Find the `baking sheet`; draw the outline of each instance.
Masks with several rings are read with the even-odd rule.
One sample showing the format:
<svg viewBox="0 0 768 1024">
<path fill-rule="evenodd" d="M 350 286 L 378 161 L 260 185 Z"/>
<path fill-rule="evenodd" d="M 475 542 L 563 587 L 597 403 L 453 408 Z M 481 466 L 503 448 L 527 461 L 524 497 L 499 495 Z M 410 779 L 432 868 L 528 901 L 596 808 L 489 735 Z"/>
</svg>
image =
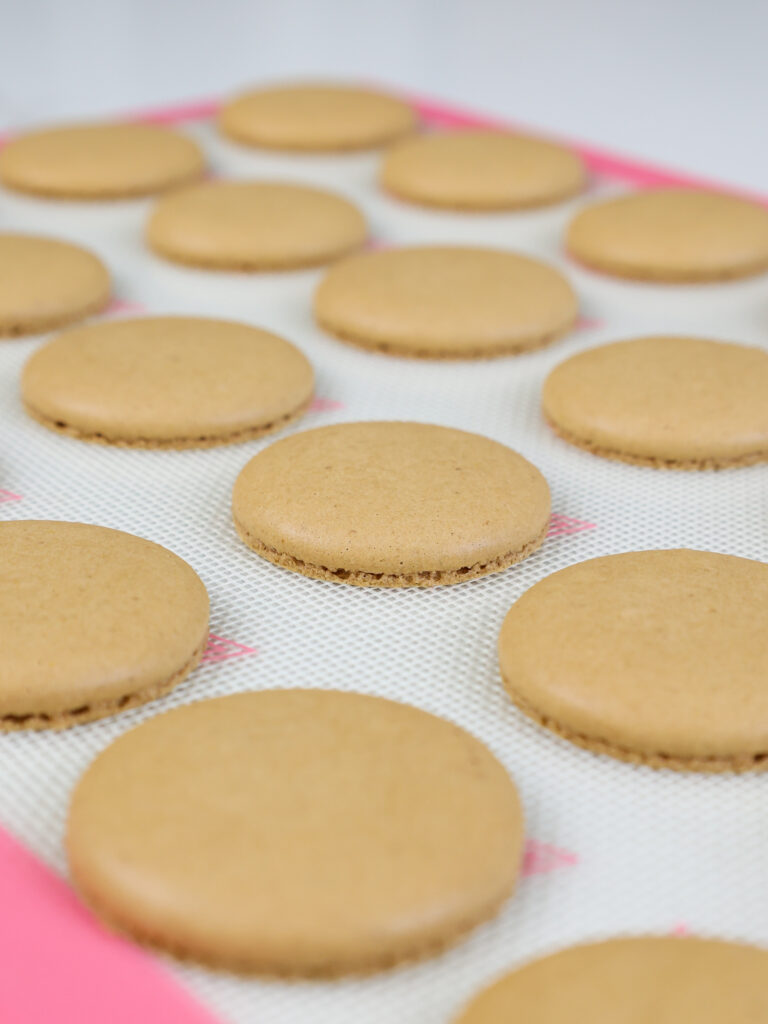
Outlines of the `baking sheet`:
<svg viewBox="0 0 768 1024">
<path fill-rule="evenodd" d="M 309 301 L 320 272 L 255 275 L 212 273 L 166 265 L 145 251 L 140 235 L 149 203 L 60 204 L 0 194 L 2 228 L 41 231 L 89 244 L 109 262 L 121 307 L 110 314 L 189 312 L 238 318 L 278 331 L 301 347 L 316 367 L 318 400 L 294 430 L 358 419 L 412 419 L 477 431 L 512 446 L 536 464 L 551 483 L 555 519 L 544 548 L 518 567 L 467 584 L 424 591 L 364 590 L 302 578 L 261 561 L 236 539 L 229 512 L 231 486 L 243 464 L 273 439 L 202 451 L 134 451 L 89 445 L 48 432 L 25 416 L 19 401 L 18 373 L 42 337 L 0 343 L 0 517 L 79 520 L 127 530 L 163 544 L 190 562 L 210 589 L 213 638 L 203 665 L 169 697 L 146 707 L 60 733 L 11 734 L 0 738 L 0 822 L 58 872 L 65 873 L 62 838 L 69 792 L 89 761 L 119 734 L 163 710 L 200 699 L 256 688 L 310 686 L 355 690 L 405 701 L 453 720 L 487 743 L 516 779 L 525 805 L 529 842 L 526 876 L 498 918 L 440 957 L 373 977 L 324 983 L 247 980 L 161 959 L 184 987 L 231 1024 L 352 1024 L 444 1024 L 478 987 L 521 960 L 581 940 L 614 934 L 689 931 L 768 944 L 768 780 L 763 776 L 691 776 L 629 766 L 579 750 L 526 721 L 502 693 L 494 646 L 505 611 L 528 587 L 551 572 L 592 556 L 643 548 L 689 546 L 768 560 L 768 470 L 762 466 L 714 473 L 668 473 L 607 462 L 566 446 L 545 428 L 538 408 L 541 383 L 552 366 L 583 347 L 640 333 L 688 331 L 768 347 L 768 282 L 765 277 L 725 285 L 667 287 L 614 282 L 571 265 L 560 255 L 559 236 L 574 208 L 587 199 L 628 187 L 621 174 L 595 177 L 588 197 L 552 210 L 494 217 L 424 212 L 382 197 L 375 188 L 375 158 L 258 156 L 217 139 L 208 120 L 191 120 L 182 127 L 206 146 L 216 174 L 315 181 L 350 196 L 368 213 L 377 244 L 447 241 L 504 245 L 537 255 L 564 269 L 581 295 L 584 320 L 569 337 L 538 353 L 477 363 L 421 363 L 357 351 L 323 334 L 313 325 Z"/>
</svg>

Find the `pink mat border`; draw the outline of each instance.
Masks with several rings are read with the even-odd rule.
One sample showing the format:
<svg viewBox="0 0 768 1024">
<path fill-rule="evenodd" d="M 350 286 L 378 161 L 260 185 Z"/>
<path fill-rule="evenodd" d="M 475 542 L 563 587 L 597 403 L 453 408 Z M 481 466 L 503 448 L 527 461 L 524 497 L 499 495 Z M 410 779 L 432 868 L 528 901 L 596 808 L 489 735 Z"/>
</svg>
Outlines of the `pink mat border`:
<svg viewBox="0 0 768 1024">
<path fill-rule="evenodd" d="M 0 1020 L 5 1024 L 221 1024 L 215 1017 L 172 977 L 161 961 L 126 940 L 106 931 L 78 900 L 71 887 L 7 832 L 0 828 Z"/>
<path fill-rule="evenodd" d="M 78 901 L 67 884 L 0 826 L 0 1020 L 28 1024 L 103 1024 L 106 1020 L 113 1024 L 167 1024 L 217 1024 L 217 1020 L 165 971 L 161 963 L 135 946 L 103 930 Z M 573 140 L 557 139 L 580 154 L 594 175 L 645 188 L 672 186 L 721 189 L 768 205 L 768 197 L 675 171 Z M 499 127 L 544 135 L 524 126 L 425 98 L 405 95 L 426 123 L 451 128 Z M 125 115 L 125 120 L 164 125 L 177 125 L 214 116 L 220 102 L 208 99 L 142 110 Z"/>
<path fill-rule="evenodd" d="M 727 191 L 768 206 L 768 195 L 743 189 L 685 172 L 672 170 L 653 163 L 629 156 L 621 155 L 598 146 L 576 140 L 550 134 L 522 124 L 504 119 L 487 117 L 474 112 L 426 98 L 412 97 L 411 101 L 426 122 L 449 128 L 479 128 L 483 127 L 500 128 L 538 136 L 563 144 L 579 154 L 594 175 L 619 181 L 639 187 L 652 188 L 670 186 Z"/>
</svg>

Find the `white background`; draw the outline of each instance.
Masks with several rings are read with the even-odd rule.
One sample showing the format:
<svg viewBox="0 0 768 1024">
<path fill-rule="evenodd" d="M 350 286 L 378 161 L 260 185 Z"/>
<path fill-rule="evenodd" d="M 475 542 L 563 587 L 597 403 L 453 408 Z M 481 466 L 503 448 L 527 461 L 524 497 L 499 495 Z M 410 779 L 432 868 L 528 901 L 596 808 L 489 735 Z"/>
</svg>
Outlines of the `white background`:
<svg viewBox="0 0 768 1024">
<path fill-rule="evenodd" d="M 246 83 L 299 74 L 319 74 L 372 79 L 458 102 L 565 135 L 589 140 L 675 167 L 768 192 L 768 2 L 762 0 L 376 0 L 0 0 L 0 128 L 37 120 L 118 111 L 160 102 L 224 94 Z"/>
</svg>

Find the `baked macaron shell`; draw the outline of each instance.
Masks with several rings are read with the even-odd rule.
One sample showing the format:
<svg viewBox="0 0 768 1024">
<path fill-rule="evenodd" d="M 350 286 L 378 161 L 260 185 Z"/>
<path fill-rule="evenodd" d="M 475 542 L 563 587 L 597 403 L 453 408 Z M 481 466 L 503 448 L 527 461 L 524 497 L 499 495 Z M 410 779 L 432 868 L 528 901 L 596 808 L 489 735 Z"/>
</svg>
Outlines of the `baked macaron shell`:
<svg viewBox="0 0 768 1024">
<path fill-rule="evenodd" d="M 38 333 L 80 320 L 103 310 L 111 299 L 111 282 L 108 270 L 94 254 L 78 246 L 54 239 L 26 234 L 0 233 L 0 338 Z"/>
<path fill-rule="evenodd" d="M 243 973 L 290 975 L 333 975 L 386 968 L 397 962 L 435 953 L 496 912 L 514 888 L 522 858 L 523 817 L 515 785 L 487 748 L 463 729 L 416 708 L 375 697 L 321 690 L 266 690 L 199 702 L 158 716 L 122 736 L 91 763 L 75 790 L 69 812 L 66 843 L 73 883 L 100 917 L 133 937 L 187 959 Z"/>
<path fill-rule="evenodd" d="M 177 190 L 155 203 L 146 230 L 147 243 L 155 253 L 173 262 L 209 269 L 253 271 L 287 270 L 318 266 L 335 260 L 361 247 L 367 239 L 367 226 L 364 216 L 351 202 L 331 192 L 300 185 L 265 182 L 233 181 L 210 181 Z"/>
<path fill-rule="evenodd" d="M 22 377 L 22 394 L 27 411 L 47 427 L 87 440 L 141 447 L 192 447 L 231 443 L 275 431 L 303 413 L 311 399 L 315 382 L 312 367 L 302 353 L 288 341 L 258 328 L 230 321 L 188 317 L 156 317 L 112 321 L 69 330 L 37 350 L 26 363 Z"/>
<path fill-rule="evenodd" d="M 727 194 L 691 189 L 661 188 L 633 193 L 593 203 L 577 213 L 567 229 L 566 249 L 573 258 L 589 267 L 611 275 L 633 279 L 674 283 L 727 280 L 755 275 L 768 269 L 768 210 L 756 203 Z"/>
<path fill-rule="evenodd" d="M 586 184 L 586 171 L 582 160 L 569 149 L 547 141 L 501 131 L 477 131 L 432 132 L 403 140 L 391 147 L 383 159 L 379 181 L 384 190 L 403 200 L 423 206 L 468 211 L 504 211 L 544 206 L 559 202 L 582 191 Z"/>
<path fill-rule="evenodd" d="M 443 427 L 407 422 L 345 423 L 298 433 L 261 450 L 241 471 L 233 492 L 233 517 L 242 539 L 266 558 L 308 575 L 374 586 L 430 585 L 457 582 L 503 568 L 533 552 L 544 540 L 550 513 L 549 487 L 540 472 L 521 455 L 487 437 Z"/>
<path fill-rule="evenodd" d="M 575 946 L 529 963 L 509 973 L 479 993 L 459 1015 L 453 1024 L 504 1024 L 516 1020 L 548 1024 L 680 1024 L 684 1021 L 699 1024 L 753 1024 L 768 1016 L 768 953 L 763 949 L 735 943 L 691 937 L 642 937 L 615 939 L 587 945 Z"/>
<path fill-rule="evenodd" d="M 207 639 L 209 597 L 199 577 L 185 561 L 159 545 L 120 531 L 85 524 L 29 520 L 0 523 L 0 645 L 0 729 L 62 727 L 98 718 L 155 698 L 179 683 L 200 659 Z"/>
<path fill-rule="evenodd" d="M 768 566 L 755 560 L 703 551 L 676 549 L 632 552 L 591 559 L 552 574 L 530 588 L 509 610 L 499 636 L 499 657 L 502 679 L 511 699 L 535 720 L 582 747 L 629 761 L 685 770 L 734 772 L 768 767 L 768 646 L 765 642 L 765 623 L 768 612 Z"/>
<path fill-rule="evenodd" d="M 605 457 L 666 468 L 719 468 L 768 460 L 768 354 L 763 349 L 707 339 L 679 336 L 650 336 L 611 343 L 578 353 L 554 368 L 545 380 L 542 396 L 543 413 L 558 434 L 571 443 Z"/>
<path fill-rule="evenodd" d="M 372 90 L 329 83 L 300 83 L 253 90 L 235 97 L 224 105 L 219 115 L 218 123 L 221 133 L 243 144 L 268 149 L 304 152 L 343 152 L 378 148 L 412 131 L 416 125 L 416 115 L 410 105 L 394 97 Z"/>
<path fill-rule="evenodd" d="M 0 181 L 6 187 L 19 191 L 53 198 L 91 200 L 128 198 L 154 194 L 202 177 L 205 167 L 204 155 L 194 141 L 165 127 L 134 123 L 97 123 L 65 126 L 26 133 L 8 141 L 0 151 Z"/>
<path fill-rule="evenodd" d="M 348 343 L 394 355 L 428 358 L 481 358 L 518 353 L 546 345 L 571 329 L 578 315 L 578 300 L 569 283 L 558 271 L 541 262 L 503 250 L 447 246 L 418 246 L 361 253 L 339 263 L 328 271 L 315 292 L 314 315 L 320 326 Z"/>
</svg>

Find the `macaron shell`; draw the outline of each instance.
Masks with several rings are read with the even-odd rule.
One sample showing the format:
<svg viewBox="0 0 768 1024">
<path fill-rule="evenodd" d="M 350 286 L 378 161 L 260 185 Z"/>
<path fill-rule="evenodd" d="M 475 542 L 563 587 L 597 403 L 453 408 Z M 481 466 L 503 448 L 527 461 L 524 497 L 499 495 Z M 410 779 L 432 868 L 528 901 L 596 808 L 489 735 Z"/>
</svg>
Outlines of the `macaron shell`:
<svg viewBox="0 0 768 1024">
<path fill-rule="evenodd" d="M 591 559 L 555 573 L 534 585 L 509 610 L 499 636 L 499 656 L 502 679 L 512 700 L 535 720 L 581 746 L 626 760 L 682 770 L 721 771 L 763 769 L 768 766 L 768 654 L 764 626 L 768 612 L 768 566 L 760 562 L 717 553 L 681 549 L 633 552 Z M 553 622 L 558 642 L 553 644 Z"/>
<path fill-rule="evenodd" d="M 768 210 L 758 204 L 730 195 L 699 190 L 668 188 L 633 193 L 591 204 L 576 215 L 566 231 L 566 249 L 572 257 L 587 266 L 612 275 L 640 280 L 676 282 L 717 281 L 750 276 L 768 270 Z"/>
<path fill-rule="evenodd" d="M 564 200 L 582 191 L 586 183 L 586 170 L 580 158 L 564 147 L 539 139 L 498 131 L 457 131 L 427 134 L 403 140 L 390 149 L 383 160 L 380 175 L 381 186 L 396 197 L 422 206 L 471 211 L 501 211 L 544 206 Z"/>
<path fill-rule="evenodd" d="M 180 681 L 199 660 L 207 638 L 208 598 L 201 580 L 187 563 L 161 546 L 123 532 L 85 524 L 29 520 L 0 523 L 0 684 L 0 729 L 59 727 L 103 716 L 155 697 Z"/>
<path fill-rule="evenodd" d="M 201 178 L 205 165 L 203 155 L 196 143 L 180 134 L 156 125 L 103 123 L 65 126 L 26 133 L 7 142 L 0 151 L 0 181 L 7 188 L 43 196 L 66 199 L 114 199 L 148 195 Z"/>
<path fill-rule="evenodd" d="M 285 270 L 316 266 L 333 261 L 361 247 L 368 236 L 365 218 L 353 204 L 333 193 L 309 187 L 262 182 L 234 182 L 213 181 L 178 190 L 156 203 L 148 223 L 146 234 L 148 245 L 159 255 L 174 262 L 212 269 L 229 270 Z"/>
<path fill-rule="evenodd" d="M 255 327 L 230 321 L 183 317 L 159 317 L 113 321 L 67 331 L 35 352 L 24 367 L 21 392 L 28 412 L 47 426 L 87 440 L 147 447 L 195 447 L 243 440 L 275 430 L 301 414 L 311 399 L 314 386 L 313 370 L 304 355 L 288 341 Z"/>
<path fill-rule="evenodd" d="M 62 241 L 32 235 L 1 233 L 0 238 L 0 338 L 41 332 L 79 320 L 101 311 L 110 302 L 111 286 L 110 275 L 103 263 L 89 251 Z"/>
<path fill-rule="evenodd" d="M 195 703 L 156 717 L 119 738 L 92 763 L 75 790 L 68 819 L 67 846 L 72 879 L 88 903 L 115 928 L 177 955 L 235 971 L 295 975 L 329 975 L 380 969 L 399 961 L 436 952 L 498 909 L 514 888 L 522 856 L 523 821 L 517 790 L 502 766 L 480 742 L 458 727 L 410 706 L 359 694 L 312 690 L 268 690 Z"/>
<path fill-rule="evenodd" d="M 600 943 L 572 947 L 530 963 L 506 975 L 476 996 L 453 1024 L 503 1024 L 515 1020 L 554 1024 L 679 1024 L 684 1020 L 701 1024 L 752 1024 L 765 1018 L 768 1013 L 768 952 L 751 946 L 699 938 L 647 937 L 610 940 Z"/>
<path fill-rule="evenodd" d="M 265 557 L 308 575 L 371 586 L 431 585 L 456 582 L 502 568 L 534 551 L 544 539 L 550 512 L 549 488 L 535 466 L 507 447 L 480 435 L 424 424 L 397 422 L 373 422 L 334 425 L 296 434 L 264 449 L 241 470 L 233 492 L 233 517 L 242 539 Z"/>
<path fill-rule="evenodd" d="M 768 354 L 763 349 L 698 338 L 659 335 L 616 342 L 578 353 L 556 367 L 543 383 L 542 406 L 547 420 L 563 438 L 600 456 L 665 468 L 716 468 L 768 460 Z"/>
<path fill-rule="evenodd" d="M 371 149 L 382 146 L 413 130 L 416 124 L 416 115 L 409 105 L 398 99 L 376 91 L 339 85 L 307 83 L 254 90 L 233 98 L 221 110 L 218 122 L 222 134 L 242 143 L 258 147 L 288 151 L 335 152 Z"/>
<path fill-rule="evenodd" d="M 319 325 L 346 342 L 390 354 L 428 358 L 481 358 L 516 353 L 543 346 L 571 329 L 578 314 L 578 300 L 566 279 L 553 268 L 529 258 L 501 250 L 446 246 L 442 247 L 416 247 L 366 252 L 343 261 L 326 273 L 315 294 L 315 317 Z"/>
</svg>

